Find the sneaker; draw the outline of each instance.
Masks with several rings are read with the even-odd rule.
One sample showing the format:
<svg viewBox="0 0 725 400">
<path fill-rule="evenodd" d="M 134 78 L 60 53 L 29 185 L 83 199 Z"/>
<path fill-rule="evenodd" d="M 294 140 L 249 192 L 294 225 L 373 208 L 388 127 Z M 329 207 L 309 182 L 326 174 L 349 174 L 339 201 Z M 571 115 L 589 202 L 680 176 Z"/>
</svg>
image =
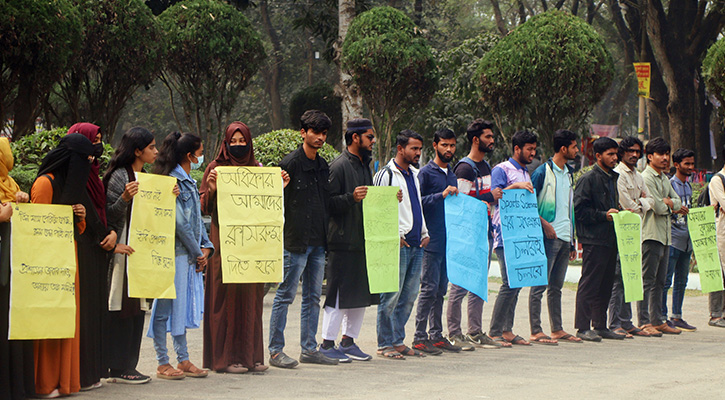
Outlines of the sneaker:
<svg viewBox="0 0 725 400">
<path fill-rule="evenodd" d="M 725 327 L 725 319 L 721 318 L 711 318 L 708 323 L 709 326 L 720 327 L 722 328 Z"/>
<path fill-rule="evenodd" d="M 461 351 L 474 351 L 475 349 L 471 342 L 470 343 L 462 333 L 458 335 L 450 336 L 448 340 L 454 346 L 460 347 Z"/>
<path fill-rule="evenodd" d="M 433 343 L 433 346 L 444 351 L 448 352 L 457 353 L 461 351 L 461 347 L 452 345 L 446 338 L 442 338 L 437 341 Z"/>
<path fill-rule="evenodd" d="M 438 355 L 442 354 L 442 350 L 437 348 L 432 345 L 431 341 L 427 340 L 415 340 L 412 345 L 413 348 L 422 352 L 433 355 Z"/>
<path fill-rule="evenodd" d="M 112 370 L 109 377 L 106 381 L 108 383 L 136 384 L 144 384 L 152 380 L 151 378 L 138 372 L 137 370 L 130 370 L 119 373 L 115 373 Z"/>
<path fill-rule="evenodd" d="M 324 349 L 320 344 L 319 350 L 311 353 L 303 353 L 301 356 L 300 361 L 304 363 L 315 363 L 327 365 L 333 365 L 338 363 L 349 363 L 353 361 L 350 358 L 339 350 L 337 346 L 334 346 L 328 349 Z M 306 356 L 306 360 L 302 358 Z"/>
<path fill-rule="evenodd" d="M 677 328 L 678 328 L 683 331 L 689 332 L 693 332 L 697 330 L 697 328 L 689 324 L 685 321 L 683 319 L 679 318 L 678 319 L 672 318 L 671 321 L 676 329 Z"/>
<path fill-rule="evenodd" d="M 269 360 L 269 364 L 276 367 L 289 369 L 294 368 L 299 364 L 297 360 L 295 360 L 281 351 L 275 354 L 271 354 Z"/>
<path fill-rule="evenodd" d="M 347 347 L 339 346 L 339 350 L 348 357 L 353 360 L 360 361 L 368 361 L 372 359 L 372 356 L 363 352 L 354 342 L 351 346 Z"/>
<path fill-rule="evenodd" d="M 610 339 L 621 340 L 625 339 L 626 335 L 623 335 L 615 332 L 608 329 L 601 329 L 599 330 L 595 330 L 596 333 L 603 339 Z"/>
<path fill-rule="evenodd" d="M 472 343 L 485 349 L 498 349 L 502 347 L 501 343 L 495 341 L 491 338 L 484 332 L 479 332 L 472 335 L 467 333 L 466 340 Z"/>
</svg>

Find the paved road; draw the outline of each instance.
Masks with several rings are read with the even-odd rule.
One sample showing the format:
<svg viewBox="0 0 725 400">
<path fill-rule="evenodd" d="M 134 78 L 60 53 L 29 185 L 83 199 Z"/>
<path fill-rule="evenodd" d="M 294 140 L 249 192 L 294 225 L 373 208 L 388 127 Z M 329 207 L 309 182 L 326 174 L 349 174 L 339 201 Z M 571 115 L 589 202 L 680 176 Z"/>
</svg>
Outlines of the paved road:
<svg viewBox="0 0 725 400">
<path fill-rule="evenodd" d="M 683 398 L 723 398 L 723 389 L 725 329 L 707 326 L 707 296 L 694 296 L 685 298 L 684 317 L 699 328 L 697 332 L 665 337 L 578 344 L 563 343 L 556 347 L 539 345 L 509 349 L 486 350 L 398 361 L 375 357 L 372 361 L 332 366 L 301 365 L 292 371 L 273 368 L 263 374 L 227 375 L 212 373 L 208 378 L 177 381 L 154 380 L 148 384 L 139 386 L 108 384 L 99 389 L 73 396 L 77 398 L 128 399 L 227 399 L 253 398 L 298 399 L 340 398 L 371 399 L 409 398 L 422 399 L 458 399 L 467 398 L 516 399 Z M 299 297 L 290 310 L 286 352 L 292 357 L 298 357 L 299 317 Z M 374 353 L 376 345 L 375 328 L 375 306 L 366 313 L 365 322 L 359 343 L 363 350 Z M 516 316 L 514 331 L 528 338 L 527 288 L 521 294 Z M 144 338 L 139 370 L 148 374 L 155 371 L 155 358 L 151 339 Z M 191 360 L 201 366 L 202 329 L 188 331 Z M 573 332 L 574 291 L 565 288 L 563 301 L 565 327 Z M 265 298 L 265 338 L 272 300 L 271 294 Z M 484 325 L 488 325 L 493 306 L 489 302 L 484 309 Z M 494 300 L 498 284 L 491 284 L 490 301 Z M 407 324 L 408 336 L 412 337 L 413 321 Z"/>
</svg>

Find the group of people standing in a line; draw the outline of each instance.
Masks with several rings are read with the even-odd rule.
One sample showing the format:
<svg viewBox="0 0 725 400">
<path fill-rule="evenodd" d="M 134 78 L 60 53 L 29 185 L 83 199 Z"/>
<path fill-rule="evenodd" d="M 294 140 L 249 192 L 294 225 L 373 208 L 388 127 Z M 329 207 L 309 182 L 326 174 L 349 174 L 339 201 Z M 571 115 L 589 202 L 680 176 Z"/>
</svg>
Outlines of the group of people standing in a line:
<svg viewBox="0 0 725 400">
<path fill-rule="evenodd" d="M 347 121 L 344 152 L 329 164 L 318 154 L 332 123 L 326 114 L 312 109 L 301 116 L 302 144 L 280 162 L 284 187 L 284 277 L 275 294 L 269 328 L 269 365 L 293 369 L 299 362 L 283 352 L 288 309 L 302 283 L 299 363 L 333 364 L 373 358 L 354 343 L 360 334 L 366 307 L 377 303 L 377 356 L 393 359 L 516 345 L 546 344 L 673 334 L 696 329 L 683 321 L 681 310 L 692 248 L 685 222 L 693 191 L 686 180 L 694 167 L 694 152 L 680 148 L 672 154 L 677 173 L 669 180 L 663 173 L 669 168 L 669 145 L 662 139 L 652 139 L 646 147 L 632 136 L 619 143 L 604 137 L 593 142 L 597 164 L 575 184 L 567 162 L 577 157 L 577 135 L 564 129 L 554 133 L 554 155 L 530 175 L 526 168 L 536 154 L 537 135 L 524 130 L 512 135 L 512 157 L 492 168 L 484 158 L 494 149 L 493 124 L 477 118 L 466 131 L 470 153 L 453 166 L 457 135 L 447 128 L 434 132 L 435 159 L 418 170 L 417 166 L 423 146 L 423 137 L 408 129 L 397 135 L 395 156 L 373 176 L 370 165 L 376 134 L 369 119 Z M 125 132 L 102 179 L 98 159 L 103 152 L 101 128 L 89 123 L 76 124 L 43 161 L 29 196 L 7 175 L 14 165 L 8 139 L 0 139 L 0 221 L 10 221 L 13 202 L 65 204 L 73 206 L 78 267 L 76 279 L 76 334 L 74 338 L 24 341 L 7 341 L 9 297 L 9 224 L 0 224 L 0 315 L 0 398 L 53 397 L 100 387 L 102 377 L 113 383 L 146 384 L 151 378 L 137 371 L 146 310 L 152 312 L 147 335 L 153 339 L 158 365 L 156 377 L 170 380 L 207 376 L 209 369 L 222 373 L 265 372 L 262 314 L 264 283 L 222 284 L 217 194 L 217 166 L 257 166 L 249 128 L 239 121 L 228 125 L 217 157 L 207 166 L 199 191 L 189 172 L 203 164 L 203 143 L 197 135 L 170 133 L 157 150 L 153 134 L 141 127 Z M 131 205 L 140 188 L 135 176 L 149 164 L 154 164 L 154 173 L 176 177 L 175 299 L 148 300 L 128 297 L 126 261 L 134 251 L 127 243 Z M 497 253 L 503 282 L 495 301 L 489 333 L 483 331 L 481 298 L 459 286 L 451 285 L 447 310 L 447 338 L 442 331 L 443 300 L 448 289 L 444 200 L 448 195 L 470 195 L 489 204 L 488 233 L 489 249 Z M 531 289 L 529 300 L 531 334 L 528 340 L 513 333 L 514 313 L 520 289 L 509 287 L 497 203 L 506 189 L 525 189 L 536 193 L 548 264 L 548 285 Z M 399 186 L 399 291 L 371 295 L 366 268 L 362 206 L 369 185 Z M 644 300 L 639 303 L 639 327 L 632 324 L 629 304 L 624 302 L 612 215 L 625 208 L 642 216 Z M 584 250 L 581 282 L 577 292 L 575 334 L 566 333 L 562 325 L 561 292 L 569 260 L 574 256 L 575 227 Z M 187 351 L 186 329 L 204 327 L 203 369 L 193 364 Z M 711 295 L 711 325 L 724 327 L 725 291 Z M 544 334 L 541 324 L 541 301 L 546 291 L 552 335 Z M 320 344 L 316 341 L 323 280 L 328 280 Z M 405 345 L 405 327 L 418 298 L 412 346 Z M 712 202 L 725 206 L 725 186 L 711 184 Z M 167 350 L 167 332 L 171 333 L 178 364 L 172 367 Z M 667 320 L 667 290 L 674 275 L 672 318 Z M 468 327 L 462 331 L 461 306 L 468 294 Z M 649 164 L 641 175 L 634 167 L 645 150 Z M 718 218 L 718 234 L 725 252 L 725 218 Z M 201 215 L 212 215 L 211 233 L 208 237 Z M 490 263 L 491 254 L 475 254 Z"/>
</svg>

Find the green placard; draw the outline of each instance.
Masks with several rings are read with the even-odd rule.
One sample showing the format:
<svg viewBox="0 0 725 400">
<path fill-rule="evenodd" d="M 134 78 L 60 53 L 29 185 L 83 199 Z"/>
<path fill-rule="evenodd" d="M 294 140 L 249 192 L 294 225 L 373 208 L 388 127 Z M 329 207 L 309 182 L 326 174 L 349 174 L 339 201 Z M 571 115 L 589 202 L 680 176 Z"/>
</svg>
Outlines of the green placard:
<svg viewBox="0 0 725 400">
<path fill-rule="evenodd" d="M 617 239 L 618 250 L 625 295 L 625 302 L 643 301 L 642 261 L 641 242 L 641 218 L 637 214 L 627 211 L 622 211 L 613 215 L 615 231 Z"/>
<path fill-rule="evenodd" d="M 713 207 L 703 207 L 690 209 L 688 215 L 688 227 L 699 272 L 702 292 L 706 293 L 723 290 L 723 276 L 717 247 L 716 226 L 715 217 Z"/>
<path fill-rule="evenodd" d="M 397 292 L 399 288 L 399 266 L 400 240 L 398 224 L 398 206 L 397 193 L 401 188 L 394 186 L 369 186 L 366 198 L 362 201 L 363 213 L 363 221 L 365 236 L 365 251 L 370 293 L 382 293 Z"/>
</svg>

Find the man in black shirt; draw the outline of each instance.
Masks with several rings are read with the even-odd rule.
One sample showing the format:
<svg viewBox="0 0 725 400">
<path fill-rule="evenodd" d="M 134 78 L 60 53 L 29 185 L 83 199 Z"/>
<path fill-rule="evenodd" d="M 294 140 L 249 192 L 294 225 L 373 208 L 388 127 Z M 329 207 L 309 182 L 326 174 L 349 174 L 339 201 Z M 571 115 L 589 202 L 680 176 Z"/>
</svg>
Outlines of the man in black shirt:
<svg viewBox="0 0 725 400">
<path fill-rule="evenodd" d="M 301 335 L 301 351 L 300 362 L 332 365 L 337 364 L 338 360 L 327 357 L 317 350 L 316 335 L 320 309 L 320 298 L 324 272 L 329 196 L 329 169 L 327 163 L 317 152 L 323 146 L 331 122 L 327 115 L 318 110 L 308 110 L 301 116 L 301 134 L 304 142 L 299 148 L 286 156 L 280 163 L 280 167 L 290 174 L 290 183 L 284 188 L 285 212 L 284 241 L 284 279 L 277 290 L 274 301 L 271 314 L 269 342 L 270 364 L 282 368 L 294 368 L 299 363 L 283 352 L 284 338 L 288 307 L 294 300 L 301 277 L 302 279 Z"/>
</svg>

